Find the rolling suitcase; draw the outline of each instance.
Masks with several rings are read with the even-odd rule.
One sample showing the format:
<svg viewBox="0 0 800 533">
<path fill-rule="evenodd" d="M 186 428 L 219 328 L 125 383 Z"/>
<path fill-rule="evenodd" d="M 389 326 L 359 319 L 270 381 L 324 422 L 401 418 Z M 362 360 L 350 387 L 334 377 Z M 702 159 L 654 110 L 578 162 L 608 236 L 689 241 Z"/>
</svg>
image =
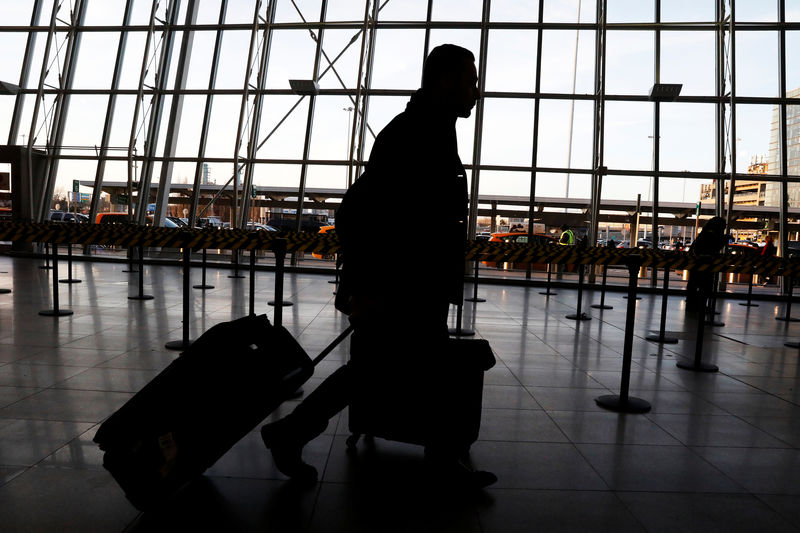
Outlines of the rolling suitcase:
<svg viewBox="0 0 800 533">
<path fill-rule="evenodd" d="M 430 358 L 425 366 L 401 365 L 392 367 L 391 372 L 379 377 L 373 375 L 369 381 L 357 382 L 356 390 L 349 407 L 349 429 L 351 434 L 346 441 L 348 450 L 353 452 L 361 435 L 425 446 L 435 440 L 440 443 L 444 441 L 465 450 L 477 440 L 480 429 L 484 373 L 497 363 L 487 340 L 481 339 L 465 339 L 449 338 L 442 353 Z M 351 359 L 358 364 L 358 356 L 356 352 Z"/>
<path fill-rule="evenodd" d="M 140 511 L 158 506 L 190 481 L 200 475 L 299 388 L 313 373 L 313 367 L 351 332 L 349 327 L 313 361 L 285 328 L 272 326 L 265 315 L 250 316 L 213 326 L 196 340 L 192 345 L 100 426 L 94 439 L 104 453 L 104 465 L 124 491 L 130 502 Z"/>
</svg>

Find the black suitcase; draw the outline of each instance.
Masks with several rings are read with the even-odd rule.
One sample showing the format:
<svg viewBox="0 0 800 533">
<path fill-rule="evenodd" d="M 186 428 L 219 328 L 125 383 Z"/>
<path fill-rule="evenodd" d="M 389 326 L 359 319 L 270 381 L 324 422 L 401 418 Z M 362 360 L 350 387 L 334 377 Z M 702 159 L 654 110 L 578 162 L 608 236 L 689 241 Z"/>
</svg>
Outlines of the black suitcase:
<svg viewBox="0 0 800 533">
<path fill-rule="evenodd" d="M 480 429 L 484 372 L 493 367 L 496 361 L 488 342 L 483 339 L 465 339 L 449 338 L 443 354 L 431 354 L 428 364 L 421 367 L 414 365 L 399 365 L 383 376 L 372 375 L 369 380 L 358 382 L 348 410 L 350 435 L 346 441 L 348 450 L 353 452 L 361 435 L 425 446 L 435 439 L 445 439 L 465 449 L 477 440 Z M 358 357 L 354 354 L 353 360 L 357 365 Z"/>
<path fill-rule="evenodd" d="M 285 328 L 272 326 L 265 315 L 250 316 L 213 326 L 196 340 L 192 345 L 100 426 L 94 440 L 104 452 L 104 465 L 124 491 L 130 502 L 140 511 L 157 507 L 190 481 L 200 475 L 299 388 L 313 373 L 313 367 L 350 333 L 351 327 L 347 329 L 313 361 Z"/>
</svg>

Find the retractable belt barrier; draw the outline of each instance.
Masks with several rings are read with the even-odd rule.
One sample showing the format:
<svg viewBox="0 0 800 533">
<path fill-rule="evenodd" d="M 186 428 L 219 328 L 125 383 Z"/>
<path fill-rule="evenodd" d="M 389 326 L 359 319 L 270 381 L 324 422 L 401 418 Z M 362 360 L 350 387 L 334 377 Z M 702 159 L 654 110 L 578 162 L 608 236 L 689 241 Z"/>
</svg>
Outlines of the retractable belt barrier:
<svg viewBox="0 0 800 533">
<path fill-rule="evenodd" d="M 339 251 L 340 244 L 336 233 L 311 233 L 248 231 L 240 229 L 186 229 L 114 224 L 84 224 L 5 222 L 0 224 L 0 240 L 65 244 L 85 244 L 203 249 L 217 249 L 271 250 L 275 239 L 285 239 L 288 252 L 312 252 L 331 255 Z M 469 241 L 466 245 L 466 259 L 500 262 L 524 262 L 553 264 L 604 265 L 624 265 L 631 254 L 641 256 L 643 266 L 710 272 L 758 273 L 764 275 L 777 275 L 800 277 L 800 259 L 791 259 L 742 254 L 722 254 L 710 258 L 696 256 L 686 252 L 645 249 L 613 249 L 601 247 L 554 246 L 550 245 L 477 241 Z"/>
</svg>

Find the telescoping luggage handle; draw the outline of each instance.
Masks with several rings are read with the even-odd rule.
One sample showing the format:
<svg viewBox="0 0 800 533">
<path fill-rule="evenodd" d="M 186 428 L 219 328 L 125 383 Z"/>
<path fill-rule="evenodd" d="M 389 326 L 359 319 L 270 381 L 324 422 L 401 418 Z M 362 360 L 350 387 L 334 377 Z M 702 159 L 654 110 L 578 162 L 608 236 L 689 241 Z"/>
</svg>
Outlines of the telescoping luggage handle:
<svg viewBox="0 0 800 533">
<path fill-rule="evenodd" d="M 315 366 L 320 362 L 348 336 L 354 330 L 353 325 L 349 325 L 343 332 L 320 353 L 317 357 L 312 360 L 313 366 Z"/>
</svg>

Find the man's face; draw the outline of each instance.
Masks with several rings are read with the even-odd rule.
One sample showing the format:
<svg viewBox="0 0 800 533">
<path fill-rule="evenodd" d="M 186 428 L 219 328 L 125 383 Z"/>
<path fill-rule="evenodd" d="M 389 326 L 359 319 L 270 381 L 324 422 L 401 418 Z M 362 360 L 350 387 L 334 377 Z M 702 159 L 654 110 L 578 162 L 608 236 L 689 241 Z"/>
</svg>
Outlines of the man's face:
<svg viewBox="0 0 800 533">
<path fill-rule="evenodd" d="M 480 95 L 477 85 L 478 81 L 478 77 L 475 62 L 464 62 L 464 67 L 454 81 L 452 97 L 457 116 L 464 118 L 468 118 Z"/>
</svg>

